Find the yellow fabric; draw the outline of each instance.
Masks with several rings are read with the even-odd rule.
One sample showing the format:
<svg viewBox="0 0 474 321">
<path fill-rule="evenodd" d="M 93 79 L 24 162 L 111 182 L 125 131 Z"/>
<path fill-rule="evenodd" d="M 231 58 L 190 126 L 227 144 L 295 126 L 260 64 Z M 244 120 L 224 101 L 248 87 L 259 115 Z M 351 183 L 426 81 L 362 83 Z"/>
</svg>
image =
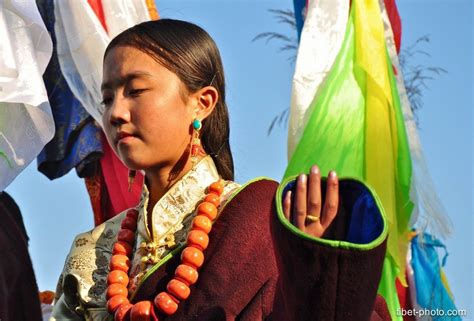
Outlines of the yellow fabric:
<svg viewBox="0 0 474 321">
<path fill-rule="evenodd" d="M 397 174 L 395 165 L 398 148 L 396 120 L 393 111 L 393 101 L 387 63 L 384 29 L 378 1 L 374 0 L 353 1 L 356 12 L 355 26 L 356 44 L 356 61 L 367 73 L 367 84 L 366 141 L 366 178 L 368 183 L 374 187 L 382 201 L 390 228 L 388 239 L 388 252 L 395 263 L 398 277 L 403 285 L 407 285 L 405 277 L 405 260 L 408 243 L 407 238 L 403 236 L 408 231 L 399 229 L 397 219 L 397 196 L 394 182 Z"/>
<path fill-rule="evenodd" d="M 160 18 L 159 15 L 156 5 L 154 0 L 145 0 L 146 4 L 147 7 L 149 12 L 150 18 L 152 20 L 157 20 Z"/>
<path fill-rule="evenodd" d="M 454 300 L 454 296 L 450 288 L 449 283 L 445 274 L 444 270 L 441 267 L 440 269 L 440 273 L 442 284 L 443 284 L 451 299 Z"/>
</svg>

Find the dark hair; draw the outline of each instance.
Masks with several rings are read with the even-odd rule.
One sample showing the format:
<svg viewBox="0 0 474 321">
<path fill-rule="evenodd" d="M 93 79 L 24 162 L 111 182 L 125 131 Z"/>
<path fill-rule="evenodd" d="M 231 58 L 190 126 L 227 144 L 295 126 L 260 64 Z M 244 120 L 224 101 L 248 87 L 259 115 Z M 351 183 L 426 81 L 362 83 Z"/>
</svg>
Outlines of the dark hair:
<svg viewBox="0 0 474 321">
<path fill-rule="evenodd" d="M 184 84 L 187 90 L 192 93 L 206 86 L 211 85 L 215 87 L 220 95 L 213 112 L 202 122 L 201 139 L 205 151 L 211 155 L 222 178 L 228 180 L 234 180 L 233 161 L 229 141 L 229 135 L 230 131 L 228 110 L 225 101 L 225 84 L 223 66 L 217 46 L 208 33 L 198 26 L 184 21 L 168 19 L 160 19 L 160 20 L 144 22 L 128 29 L 116 36 L 109 44 L 105 52 L 104 58 L 111 49 L 120 46 L 131 46 L 148 54 L 165 67 L 176 74 Z"/>
</svg>

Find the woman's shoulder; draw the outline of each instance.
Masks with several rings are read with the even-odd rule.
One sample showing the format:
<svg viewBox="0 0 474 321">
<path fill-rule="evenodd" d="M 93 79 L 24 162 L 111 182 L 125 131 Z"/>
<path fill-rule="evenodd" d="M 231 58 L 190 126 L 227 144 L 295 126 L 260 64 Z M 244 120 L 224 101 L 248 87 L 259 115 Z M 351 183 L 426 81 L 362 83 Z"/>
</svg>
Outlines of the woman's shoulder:
<svg viewBox="0 0 474 321">
<path fill-rule="evenodd" d="M 264 213 L 269 213 L 272 211 L 274 203 L 275 195 L 278 185 L 277 181 L 267 178 L 256 178 L 238 187 L 227 197 L 222 210 L 227 216 L 233 216 L 233 214 L 227 214 L 235 212 L 240 220 L 252 219 L 254 222 L 259 219 L 264 220 L 268 219 L 270 215 L 261 215 Z"/>
<path fill-rule="evenodd" d="M 126 214 L 127 210 L 122 212 L 111 218 L 99 225 L 88 231 L 78 234 L 75 238 L 75 242 L 79 239 L 85 238 L 91 241 L 95 242 L 102 241 L 109 238 L 108 236 L 115 231 L 119 230 L 121 222 Z"/>
<path fill-rule="evenodd" d="M 66 297 L 75 297 L 78 293 L 82 302 L 105 303 L 104 291 L 106 287 L 106 279 L 110 257 L 112 253 L 112 247 L 116 240 L 116 236 L 120 228 L 121 221 L 126 214 L 126 210 L 94 228 L 86 232 L 78 234 L 73 241 L 58 283 L 56 294 L 57 299 L 63 292 Z"/>
<path fill-rule="evenodd" d="M 239 187 L 238 188 L 234 188 L 231 195 L 227 199 L 227 203 L 234 201 L 244 201 L 251 202 L 257 200 L 263 200 L 267 201 L 273 199 L 278 186 L 278 182 L 266 177 L 259 177 L 246 182 L 245 184 L 239 185 L 235 184 Z"/>
<path fill-rule="evenodd" d="M 72 243 L 71 248 L 69 252 L 68 258 L 81 254 L 82 256 L 86 252 L 93 250 L 98 246 L 105 248 L 112 248 L 116 236 L 120 228 L 120 225 L 122 220 L 126 214 L 126 210 L 90 230 L 76 235 Z"/>
</svg>

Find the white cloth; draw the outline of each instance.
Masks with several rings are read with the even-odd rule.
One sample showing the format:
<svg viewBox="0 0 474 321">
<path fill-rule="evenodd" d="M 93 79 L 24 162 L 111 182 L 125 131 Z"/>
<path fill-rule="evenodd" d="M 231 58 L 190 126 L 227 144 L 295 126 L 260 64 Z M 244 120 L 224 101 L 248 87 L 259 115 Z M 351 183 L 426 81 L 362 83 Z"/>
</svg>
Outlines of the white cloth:
<svg viewBox="0 0 474 321">
<path fill-rule="evenodd" d="M 452 229 L 452 224 L 437 194 L 429 172 L 419 137 L 416 123 L 407 94 L 402 71 L 396 50 L 393 32 L 383 0 L 379 0 L 383 20 L 385 29 L 385 35 L 388 51 L 392 64 L 397 69 L 396 79 L 405 125 L 407 132 L 409 146 L 412 163 L 412 180 L 410 194 L 410 198 L 414 203 L 415 206 L 411 217 L 410 226 L 415 226 L 421 230 L 429 229 L 431 233 L 445 237 L 449 235 Z"/>
<path fill-rule="evenodd" d="M 34 0 L 13 1 L 9 0 L 0 0 L 0 134 L 0 191 L 5 189 L 10 182 L 37 156 L 42 149 L 53 137 L 55 129 L 52 114 L 42 76 L 52 55 L 52 41 L 39 13 Z"/>
<path fill-rule="evenodd" d="M 53 305 L 49 304 L 47 304 L 41 303 L 42 316 L 42 320 L 45 321 L 49 320 L 51 316 L 53 309 Z"/>
<path fill-rule="evenodd" d="M 57 49 L 60 66 L 63 74 L 71 90 L 75 96 L 98 123 L 102 125 L 102 108 L 101 104 L 102 98 L 100 87 L 102 80 L 103 55 L 108 44 L 114 36 L 126 29 L 141 22 L 151 20 L 145 0 L 103 0 L 102 2 L 108 33 L 104 29 L 87 0 L 55 0 L 55 32 L 57 40 Z"/>
<path fill-rule="evenodd" d="M 340 49 L 344 38 L 349 12 L 349 0 L 318 0 L 316 1 L 309 1 L 309 5 L 301 36 L 296 62 L 295 71 L 293 79 L 288 132 L 288 159 L 290 159 L 299 142 L 306 124 L 310 105 L 317 93 L 318 89 L 323 82 L 331 68 Z"/>
<path fill-rule="evenodd" d="M 410 294 L 410 301 L 412 308 L 417 310 L 421 310 L 421 308 L 418 304 L 417 299 L 416 287 L 414 270 L 413 269 L 411 264 L 412 260 L 411 242 L 408 247 L 407 253 L 406 264 L 406 274 L 408 286 L 408 290 Z M 421 320 L 418 316 L 414 316 L 416 320 Z"/>
<path fill-rule="evenodd" d="M 149 10 L 146 5 L 146 0 L 128 0 L 124 1 L 110 0 L 102 0 L 102 4 L 106 22 L 108 36 L 112 39 L 121 32 L 134 25 L 144 21 L 150 20 Z"/>
</svg>

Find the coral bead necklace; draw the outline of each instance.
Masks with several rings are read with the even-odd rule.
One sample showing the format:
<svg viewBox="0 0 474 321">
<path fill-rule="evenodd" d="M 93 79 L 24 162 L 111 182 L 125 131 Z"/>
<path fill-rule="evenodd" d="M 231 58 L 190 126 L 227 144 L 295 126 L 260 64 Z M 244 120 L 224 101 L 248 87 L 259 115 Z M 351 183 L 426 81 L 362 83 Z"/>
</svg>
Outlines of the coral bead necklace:
<svg viewBox="0 0 474 321">
<path fill-rule="evenodd" d="M 208 193 L 197 209 L 197 214 L 192 223 L 192 227 L 187 237 L 186 246 L 181 255 L 181 264 L 176 268 L 174 278 L 168 282 L 166 290 L 158 294 L 153 301 L 142 301 L 132 304 L 128 298 L 128 289 L 129 279 L 128 272 L 130 268 L 137 225 L 138 213 L 136 209 L 129 210 L 121 223 L 121 229 L 118 234 L 116 242 L 113 247 L 111 260 L 109 265 L 110 271 L 107 278 L 108 287 L 106 293 L 108 311 L 115 316 L 115 321 L 139 321 L 158 320 L 154 308 L 167 315 L 173 314 L 177 311 L 179 302 L 187 299 L 190 294 L 190 286 L 196 283 L 198 278 L 198 270 L 204 262 L 204 256 L 203 252 L 209 244 L 209 233 L 217 214 L 217 207 L 220 203 L 220 197 L 223 191 L 223 186 L 221 182 L 214 182 L 208 188 Z"/>
</svg>

